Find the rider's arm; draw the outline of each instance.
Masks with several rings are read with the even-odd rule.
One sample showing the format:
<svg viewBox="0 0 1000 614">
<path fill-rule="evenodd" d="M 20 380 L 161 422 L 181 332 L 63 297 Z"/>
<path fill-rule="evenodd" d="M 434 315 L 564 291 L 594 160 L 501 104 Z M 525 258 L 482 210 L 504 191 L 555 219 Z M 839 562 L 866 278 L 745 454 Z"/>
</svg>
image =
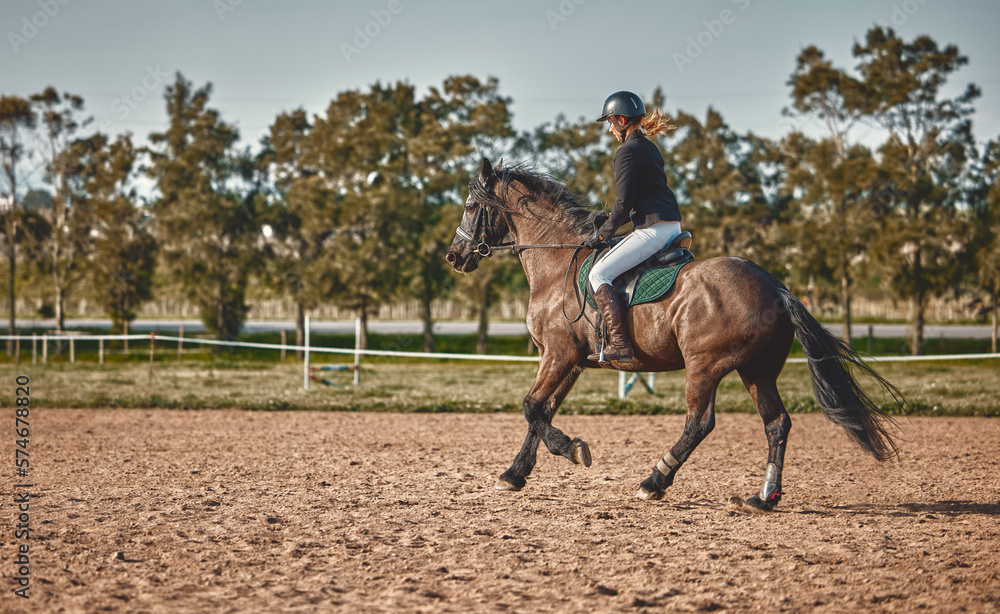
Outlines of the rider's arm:
<svg viewBox="0 0 1000 614">
<path fill-rule="evenodd" d="M 628 220 L 634 205 L 638 171 L 633 148 L 629 147 L 623 147 L 618 150 L 615 159 L 616 192 L 617 196 L 616 201 L 610 212 L 608 220 L 604 223 L 597 233 L 603 242 L 609 240 L 618 228 Z"/>
</svg>

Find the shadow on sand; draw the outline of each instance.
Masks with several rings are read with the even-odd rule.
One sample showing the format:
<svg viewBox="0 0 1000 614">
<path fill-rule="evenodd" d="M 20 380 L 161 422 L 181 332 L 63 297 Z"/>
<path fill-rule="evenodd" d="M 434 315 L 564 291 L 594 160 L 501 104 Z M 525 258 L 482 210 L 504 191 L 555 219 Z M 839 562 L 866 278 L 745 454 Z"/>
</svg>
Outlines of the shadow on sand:
<svg viewBox="0 0 1000 614">
<path fill-rule="evenodd" d="M 975 515 L 1000 516 L 1000 503 L 985 503 L 956 500 L 944 500 L 927 503 L 904 503 L 897 505 L 856 505 L 834 506 L 830 509 L 846 512 L 861 513 L 881 513 L 893 516 L 916 516 L 920 514 L 938 514 L 948 516 Z"/>
</svg>

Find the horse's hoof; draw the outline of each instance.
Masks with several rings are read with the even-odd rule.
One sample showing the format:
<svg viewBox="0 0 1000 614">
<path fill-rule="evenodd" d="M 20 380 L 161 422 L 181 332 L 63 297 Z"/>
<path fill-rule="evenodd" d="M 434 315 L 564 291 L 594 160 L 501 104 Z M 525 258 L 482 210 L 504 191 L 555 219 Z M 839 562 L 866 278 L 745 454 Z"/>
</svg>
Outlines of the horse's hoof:
<svg viewBox="0 0 1000 614">
<path fill-rule="evenodd" d="M 644 500 L 657 501 L 662 500 L 666 492 L 662 490 L 657 490 L 651 491 L 644 488 L 641 486 L 636 495 L 637 498 Z"/>
<path fill-rule="evenodd" d="M 781 494 L 777 493 L 773 493 L 766 502 L 756 494 L 743 501 L 745 505 L 760 511 L 769 512 L 773 510 L 780 500 Z"/>
<path fill-rule="evenodd" d="M 523 485 L 519 486 L 514 484 L 502 477 L 498 479 L 498 481 L 494 487 L 496 490 L 507 491 L 520 491 L 523 487 Z"/>
<path fill-rule="evenodd" d="M 575 439 L 573 442 L 572 461 L 576 464 L 582 464 L 587 467 L 591 466 L 592 462 L 592 456 L 587 443 L 579 439 Z"/>
</svg>

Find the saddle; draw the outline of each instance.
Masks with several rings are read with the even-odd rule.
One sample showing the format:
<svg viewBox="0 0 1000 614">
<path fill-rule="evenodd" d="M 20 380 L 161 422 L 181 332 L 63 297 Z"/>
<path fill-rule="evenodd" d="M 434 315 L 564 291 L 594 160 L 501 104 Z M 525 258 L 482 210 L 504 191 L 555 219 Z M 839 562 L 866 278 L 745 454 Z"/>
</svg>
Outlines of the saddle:
<svg viewBox="0 0 1000 614">
<path fill-rule="evenodd" d="M 615 279 L 613 286 L 626 307 L 656 300 L 668 292 L 672 287 L 681 268 L 696 258 L 690 250 L 692 242 L 692 233 L 684 231 L 661 250 Z M 581 266 L 579 277 L 579 285 L 581 292 L 587 296 L 587 302 L 596 309 L 596 305 L 587 289 L 588 275 L 596 255 L 599 259 L 606 254 L 606 249 L 588 257 Z M 612 245 L 618 242 L 613 240 Z"/>
</svg>

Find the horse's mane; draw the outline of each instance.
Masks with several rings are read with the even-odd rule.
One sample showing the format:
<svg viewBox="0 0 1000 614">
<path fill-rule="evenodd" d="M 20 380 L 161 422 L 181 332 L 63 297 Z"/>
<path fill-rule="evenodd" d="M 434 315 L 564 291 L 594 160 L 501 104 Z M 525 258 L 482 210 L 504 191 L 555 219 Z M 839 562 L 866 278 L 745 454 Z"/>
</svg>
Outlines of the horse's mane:
<svg viewBox="0 0 1000 614">
<path fill-rule="evenodd" d="M 493 171 L 500 185 L 494 190 L 488 190 L 477 177 L 470 184 L 470 196 L 482 205 L 496 208 L 509 213 L 518 213 L 510 208 L 509 203 L 516 202 L 521 209 L 532 212 L 538 217 L 544 217 L 546 212 L 542 210 L 531 211 L 531 205 L 544 199 L 552 205 L 554 213 L 561 215 L 575 232 L 582 235 L 594 232 L 594 218 L 602 212 L 580 204 L 578 196 L 558 180 L 546 173 L 537 171 L 527 162 L 504 167 L 502 162 Z M 517 190 L 511 191 L 510 186 L 515 180 L 529 191 L 524 195 Z"/>
</svg>

